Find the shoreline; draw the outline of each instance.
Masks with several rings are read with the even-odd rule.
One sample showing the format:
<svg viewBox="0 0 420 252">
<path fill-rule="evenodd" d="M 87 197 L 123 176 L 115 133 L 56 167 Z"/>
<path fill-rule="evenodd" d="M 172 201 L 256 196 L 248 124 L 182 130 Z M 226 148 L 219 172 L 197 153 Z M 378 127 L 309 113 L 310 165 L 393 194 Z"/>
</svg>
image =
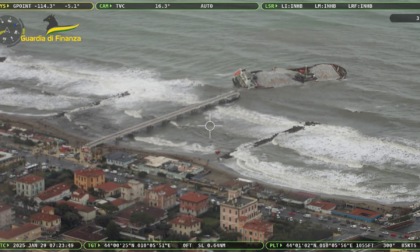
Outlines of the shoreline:
<svg viewBox="0 0 420 252">
<path fill-rule="evenodd" d="M 296 189 L 272 184 L 242 175 L 224 164 L 217 161 L 209 160 L 204 156 L 190 155 L 186 154 L 168 153 L 161 151 L 153 151 L 136 148 L 129 146 L 113 146 L 109 145 L 104 148 L 113 149 L 120 149 L 133 151 L 141 155 L 158 155 L 175 158 L 180 160 L 187 161 L 200 165 L 211 171 L 210 177 L 217 178 L 220 184 L 220 180 L 230 180 L 239 177 L 252 180 L 266 188 L 275 192 L 277 191 L 288 192 L 307 192 L 319 196 L 321 199 L 328 200 L 337 204 L 347 203 L 373 210 L 398 208 L 402 207 L 406 208 L 415 202 L 405 202 L 383 203 L 382 202 L 370 199 L 359 198 L 351 196 L 337 195 L 324 193 L 312 192 L 300 189 Z M 76 136 L 55 127 L 42 118 L 29 118 L 24 116 L 10 115 L 0 113 L 0 121 L 11 123 L 17 126 L 20 126 L 37 131 L 37 132 L 61 138 L 67 141 L 71 145 L 76 146 L 80 146 L 89 141 L 85 138 Z"/>
</svg>

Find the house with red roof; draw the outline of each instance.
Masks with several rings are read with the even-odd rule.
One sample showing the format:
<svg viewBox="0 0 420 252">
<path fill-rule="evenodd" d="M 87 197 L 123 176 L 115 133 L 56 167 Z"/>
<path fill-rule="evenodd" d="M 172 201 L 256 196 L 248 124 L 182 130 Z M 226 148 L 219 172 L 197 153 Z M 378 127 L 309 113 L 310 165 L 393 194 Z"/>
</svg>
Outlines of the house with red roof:
<svg viewBox="0 0 420 252">
<path fill-rule="evenodd" d="M 102 229 L 97 227 L 98 226 L 90 225 L 83 225 L 85 226 L 80 226 L 70 230 L 62 234 L 63 239 L 67 241 L 79 241 L 82 243 L 90 241 L 105 241 L 107 237 L 101 234 Z M 105 251 L 103 250 L 98 250 L 101 251 Z"/>
<path fill-rule="evenodd" d="M 41 209 L 41 212 L 33 214 L 30 216 L 30 220 L 32 224 L 35 224 L 42 227 L 41 228 L 42 232 L 51 233 L 55 233 L 59 231 L 61 227 L 61 220 L 60 216 L 54 214 L 54 208 L 49 206 L 46 206 Z"/>
<path fill-rule="evenodd" d="M 147 195 L 147 204 L 150 206 L 159 208 L 165 210 L 175 206 L 176 204 L 176 189 L 172 188 L 171 187 L 171 186 L 167 184 L 163 184 L 155 187 L 150 190 L 148 190 Z"/>
<path fill-rule="evenodd" d="M 332 213 L 330 212 L 336 208 L 336 204 L 330 202 L 324 201 L 315 201 L 311 202 L 305 206 L 306 208 L 316 212 L 319 212 L 327 214 L 331 214 Z"/>
<path fill-rule="evenodd" d="M 56 203 L 58 204 L 65 204 L 74 208 L 78 211 L 78 214 L 82 216 L 83 221 L 90 221 L 95 219 L 96 215 L 96 211 L 94 207 L 87 206 L 75 203 L 71 201 L 70 201 L 61 200 Z"/>
<path fill-rule="evenodd" d="M 13 225 L 11 229 L 4 230 L 0 231 L 0 240 L 3 241 L 32 241 L 37 239 L 41 237 L 41 227 L 35 224 L 30 223 L 26 223 L 20 226 L 14 225 Z"/>
<path fill-rule="evenodd" d="M 255 219 L 246 223 L 240 231 L 242 235 L 242 239 L 240 240 L 251 241 L 261 241 L 265 242 L 266 241 L 271 237 L 273 236 L 273 223 L 265 221 L 259 219 Z"/>
<path fill-rule="evenodd" d="M 71 194 L 70 189 L 70 185 L 63 183 L 59 183 L 48 188 L 44 191 L 40 192 L 34 199 L 39 205 L 42 202 L 55 202 L 64 198 L 65 197 L 70 197 Z"/>
<path fill-rule="evenodd" d="M 170 221 L 171 226 L 171 230 L 176 233 L 182 235 L 192 236 L 195 234 L 199 234 L 201 231 L 201 219 L 191 215 L 180 215 Z"/>
<path fill-rule="evenodd" d="M 110 202 L 111 204 L 111 205 L 115 206 L 120 210 L 126 209 L 128 207 L 134 205 L 135 202 L 133 201 L 128 201 L 122 198 L 117 198 L 119 199 L 116 199 Z"/>
<path fill-rule="evenodd" d="M 148 216 L 152 219 L 149 225 L 153 225 L 162 221 L 167 218 L 167 214 L 165 210 L 158 208 L 149 206 L 141 202 L 139 202 L 134 205 L 127 208 L 119 212 L 115 217 L 114 222 L 121 226 L 123 229 L 127 229 L 131 232 L 132 231 L 137 231 L 147 226 L 147 224 L 141 222 L 133 223 L 129 220 L 134 213 L 143 213 Z"/>
<path fill-rule="evenodd" d="M 45 181 L 43 177 L 38 176 L 30 174 L 30 175 L 25 176 L 17 179 L 16 182 L 16 194 L 18 195 L 22 195 L 28 197 L 35 197 L 39 193 L 45 190 Z"/>
<path fill-rule="evenodd" d="M 96 186 L 94 189 L 101 194 L 102 197 L 110 197 L 121 194 L 121 185 L 111 181 L 110 182 L 106 182 Z"/>
<path fill-rule="evenodd" d="M 125 184 L 121 184 L 121 198 L 122 198 L 129 201 L 135 200 L 133 201 L 143 201 L 145 196 L 144 189 L 144 184 L 136 180 L 130 180 Z"/>
<path fill-rule="evenodd" d="M 73 192 L 69 201 L 79 204 L 84 205 L 93 205 L 93 204 L 96 199 L 96 198 L 80 188 L 76 189 L 78 190 L 73 191 Z"/>
<path fill-rule="evenodd" d="M 76 170 L 74 173 L 74 184 L 78 186 L 80 188 L 86 191 L 90 188 L 94 188 L 104 183 L 105 183 L 105 174 L 103 170 L 94 168 L 90 168 L 88 169 L 84 169 Z"/>
<path fill-rule="evenodd" d="M 180 212 L 186 214 L 190 214 L 194 216 L 197 216 L 204 213 L 208 210 L 209 206 L 208 201 L 208 196 L 206 195 L 195 192 L 188 192 L 180 197 L 179 201 L 180 203 Z"/>
</svg>

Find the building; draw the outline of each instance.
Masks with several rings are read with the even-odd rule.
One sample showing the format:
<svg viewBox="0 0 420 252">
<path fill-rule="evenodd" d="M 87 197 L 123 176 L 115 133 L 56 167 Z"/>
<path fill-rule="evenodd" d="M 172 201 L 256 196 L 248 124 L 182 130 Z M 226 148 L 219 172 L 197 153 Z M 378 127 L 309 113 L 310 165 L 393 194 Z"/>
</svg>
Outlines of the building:
<svg viewBox="0 0 420 252">
<path fill-rule="evenodd" d="M 40 213 L 36 213 L 30 216 L 30 220 L 32 224 L 35 224 L 42 227 L 41 228 L 42 232 L 51 233 L 55 233 L 59 231 L 60 231 L 61 225 L 61 220 L 60 216 L 54 214 L 54 208 L 49 206 L 44 206 L 46 207 L 43 207 Z"/>
<path fill-rule="evenodd" d="M 99 192 L 100 196 L 105 197 L 110 197 L 118 195 L 122 194 L 121 193 L 121 185 L 110 181 L 111 182 L 106 182 L 95 187 L 95 191 Z"/>
<path fill-rule="evenodd" d="M 74 173 L 74 184 L 78 186 L 80 188 L 86 191 L 90 188 L 93 188 L 105 183 L 105 174 L 103 170 L 101 169 L 95 169 L 92 168 L 88 169 L 76 170 Z"/>
<path fill-rule="evenodd" d="M 268 240 L 269 238 L 273 236 L 273 223 L 255 219 L 246 223 L 240 231 L 242 235 L 242 239 L 240 240 L 247 241 L 260 241 L 264 242 Z"/>
<path fill-rule="evenodd" d="M 182 235 L 191 236 L 195 234 L 199 234 L 201 231 L 201 219 L 194 217 L 196 216 L 188 215 L 180 215 L 170 221 L 171 226 L 171 230 L 177 234 Z"/>
<path fill-rule="evenodd" d="M 180 203 L 180 212 L 186 214 L 190 214 L 194 216 L 197 216 L 207 211 L 209 207 L 208 200 L 208 196 L 206 195 L 195 192 L 188 192 L 180 197 L 179 201 Z"/>
<path fill-rule="evenodd" d="M 149 167 L 156 168 L 162 168 L 164 165 L 169 163 L 179 161 L 174 159 L 173 159 L 162 156 L 148 156 L 143 159 L 147 162 L 144 164 Z"/>
<path fill-rule="evenodd" d="M 136 180 L 129 180 L 126 184 L 122 184 L 121 187 L 121 198 L 122 198 L 129 201 L 143 201 L 145 196 L 144 189 L 144 184 Z"/>
<path fill-rule="evenodd" d="M 119 151 L 108 154 L 106 157 L 106 163 L 109 165 L 114 165 L 119 167 L 128 168 L 128 166 L 132 163 L 136 161 L 136 159 L 134 156 L 124 152 Z"/>
<path fill-rule="evenodd" d="M 71 201 L 67 201 L 61 200 L 56 203 L 58 204 L 65 204 L 74 208 L 78 211 L 78 214 L 82 216 L 82 220 L 87 222 L 88 221 L 94 220 L 96 216 L 96 211 L 94 207 L 87 206 L 75 203 Z"/>
<path fill-rule="evenodd" d="M 304 192 L 290 192 L 282 197 L 281 200 L 285 202 L 293 204 L 306 206 L 308 204 L 315 198 L 317 197 L 316 195 Z"/>
<path fill-rule="evenodd" d="M 0 152 L 0 168 L 9 167 L 16 164 L 21 161 L 23 161 L 23 158 L 18 156 L 14 156 L 13 154 L 7 152 L 1 151 Z"/>
<path fill-rule="evenodd" d="M 118 210 L 122 210 L 128 208 L 130 206 L 134 205 L 135 202 L 133 201 L 128 201 L 122 198 L 117 198 L 119 199 L 116 199 L 110 202 L 111 204 L 112 205 L 118 208 Z"/>
<path fill-rule="evenodd" d="M 176 204 L 176 189 L 172 188 L 168 184 L 164 184 L 155 187 L 148 191 L 147 198 L 148 205 L 154 207 L 160 208 L 165 210 L 175 206 Z"/>
<path fill-rule="evenodd" d="M 12 206 L 11 206 L 4 204 L 0 204 L 0 228 L 2 228 L 10 225 L 14 223 L 15 218 L 15 214 L 13 210 Z"/>
<path fill-rule="evenodd" d="M 355 208 L 349 211 L 344 211 L 332 210 L 331 213 L 338 216 L 345 217 L 356 220 L 360 221 L 369 222 L 373 222 L 377 219 L 381 217 L 381 214 L 377 212 L 365 209 L 357 208 Z"/>
<path fill-rule="evenodd" d="M 220 226 L 223 230 L 234 231 L 238 232 L 242 229 L 246 222 L 250 221 L 254 219 L 260 219 L 262 215 L 261 212 L 259 212 L 257 204 L 257 199 L 240 195 L 242 190 L 238 189 L 239 190 L 228 190 L 228 197 L 227 201 L 220 204 Z"/>
<path fill-rule="evenodd" d="M 330 202 L 322 201 L 313 201 L 311 202 L 305 206 L 306 208 L 316 212 L 319 212 L 327 214 L 331 214 L 332 213 L 330 212 L 336 208 L 336 204 Z"/>
<path fill-rule="evenodd" d="M 41 192 L 33 199 L 39 204 L 42 202 L 55 202 L 64 198 L 65 197 L 70 197 L 71 194 L 70 189 L 70 185 L 64 183 L 60 183 L 52 186 Z"/>
<path fill-rule="evenodd" d="M 139 223 L 134 223 L 130 222 L 130 217 L 135 213 L 143 213 L 151 217 L 152 219 L 151 223 L 149 223 L 149 226 L 156 224 L 167 218 L 167 214 L 165 210 L 154 207 L 149 206 L 141 202 L 139 202 L 134 205 L 119 212 L 114 220 L 114 222 L 120 225 L 124 229 L 128 229 L 128 232 L 137 231 L 147 226 L 147 223 L 137 222 Z"/>
<path fill-rule="evenodd" d="M 32 241 L 37 239 L 41 237 L 41 227 L 37 225 L 30 223 L 26 223 L 20 226 L 13 225 L 11 229 L 0 231 L 0 240 L 5 241 Z"/>
<path fill-rule="evenodd" d="M 62 234 L 63 239 L 65 240 L 70 241 L 79 241 L 83 244 L 84 242 L 93 241 L 102 241 L 106 240 L 107 237 L 101 234 L 102 229 L 101 229 L 96 226 L 89 225 L 85 225 L 83 226 L 77 227 Z"/>
<path fill-rule="evenodd" d="M 89 198 L 89 194 L 82 189 L 78 188 L 77 190 L 73 191 L 73 192 L 69 201 L 79 204 L 83 205 L 87 205 L 88 200 Z"/>
<path fill-rule="evenodd" d="M 38 176 L 30 174 L 30 175 L 25 176 L 17 179 L 16 182 L 16 194 L 18 195 L 22 195 L 28 197 L 34 197 L 40 193 L 41 192 L 45 190 L 45 182 L 43 177 Z"/>
</svg>

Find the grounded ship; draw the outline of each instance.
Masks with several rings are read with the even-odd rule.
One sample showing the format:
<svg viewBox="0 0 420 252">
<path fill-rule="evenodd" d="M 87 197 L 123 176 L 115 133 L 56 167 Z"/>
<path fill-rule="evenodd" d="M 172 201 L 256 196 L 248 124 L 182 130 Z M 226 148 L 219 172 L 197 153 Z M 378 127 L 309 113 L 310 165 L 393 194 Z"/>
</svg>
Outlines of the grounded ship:
<svg viewBox="0 0 420 252">
<path fill-rule="evenodd" d="M 346 78 L 348 72 L 342 67 L 335 64 L 317 64 L 309 67 L 291 68 L 286 69 L 280 68 L 275 68 L 270 71 L 264 71 L 260 70 L 248 72 L 246 69 L 240 69 L 234 73 L 233 82 L 234 86 L 246 88 L 269 88 L 291 84 L 298 82 L 302 83 L 310 81 L 335 80 L 341 80 Z"/>
<path fill-rule="evenodd" d="M 0 62 L 4 62 L 7 58 L 8 57 L 0 57 Z"/>
</svg>

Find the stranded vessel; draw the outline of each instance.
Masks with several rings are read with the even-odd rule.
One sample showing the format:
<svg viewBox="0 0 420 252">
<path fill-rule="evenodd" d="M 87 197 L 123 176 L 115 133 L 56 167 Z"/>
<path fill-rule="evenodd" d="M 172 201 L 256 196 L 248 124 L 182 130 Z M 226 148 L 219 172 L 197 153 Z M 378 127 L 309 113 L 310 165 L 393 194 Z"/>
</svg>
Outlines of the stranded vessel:
<svg viewBox="0 0 420 252">
<path fill-rule="evenodd" d="M 235 87 L 252 88 L 268 88 L 287 85 L 297 83 L 295 82 L 303 83 L 311 81 L 334 80 L 341 80 L 347 78 L 347 71 L 341 66 L 334 64 L 317 64 L 308 67 L 290 68 L 286 69 L 280 68 L 274 68 L 269 71 L 264 71 L 260 70 L 248 72 L 246 69 L 240 69 L 235 72 L 232 80 Z"/>
</svg>

